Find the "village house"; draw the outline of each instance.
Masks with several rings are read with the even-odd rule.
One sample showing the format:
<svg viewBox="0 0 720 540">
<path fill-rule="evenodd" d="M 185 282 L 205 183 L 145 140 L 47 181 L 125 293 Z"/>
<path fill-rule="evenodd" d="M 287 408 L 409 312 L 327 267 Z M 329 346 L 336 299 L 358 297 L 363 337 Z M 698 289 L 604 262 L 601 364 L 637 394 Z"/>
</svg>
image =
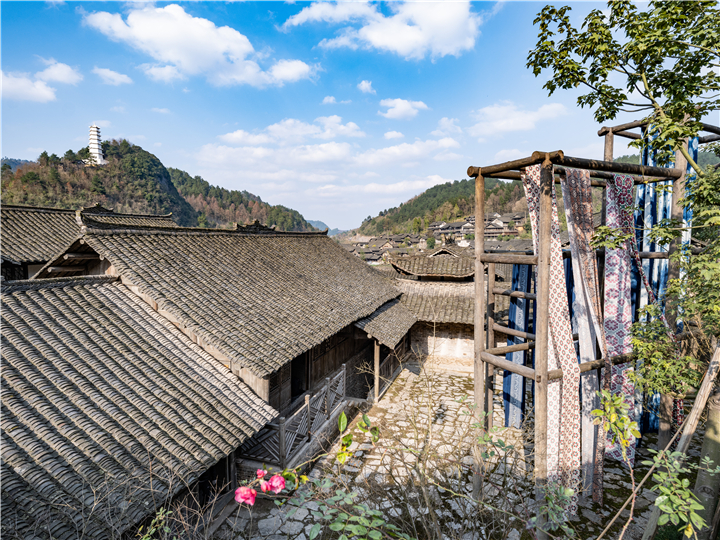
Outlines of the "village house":
<svg viewBox="0 0 720 540">
<path fill-rule="evenodd" d="M 278 413 L 224 366 L 122 284 L 118 276 L 85 276 L 44 280 L 18 281 L 2 285 L 2 519 L 0 528 L 3 538 L 67 539 L 135 537 L 140 524 L 154 516 L 156 509 L 173 501 L 193 507 L 201 506 L 224 490 L 228 494 L 221 500 L 230 500 L 237 481 L 235 456 L 238 448 Z"/>
<path fill-rule="evenodd" d="M 12 205 L 3 204 L 0 208 L 0 229 L 1 241 L 0 245 L 2 276 L 7 280 L 29 279 L 45 264 L 79 236 L 80 228 L 77 212 L 81 214 L 93 214 L 95 220 L 105 223 L 120 226 L 148 226 L 177 227 L 170 214 L 161 216 L 157 215 L 123 214 L 114 212 L 97 204 L 77 211 L 52 208 Z"/>
</svg>

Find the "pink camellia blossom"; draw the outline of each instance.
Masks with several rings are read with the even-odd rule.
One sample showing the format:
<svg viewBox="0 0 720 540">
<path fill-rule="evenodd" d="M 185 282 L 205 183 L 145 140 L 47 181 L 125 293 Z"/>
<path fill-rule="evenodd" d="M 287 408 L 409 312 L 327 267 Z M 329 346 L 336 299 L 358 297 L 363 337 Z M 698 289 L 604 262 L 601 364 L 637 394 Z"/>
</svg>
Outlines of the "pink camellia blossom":
<svg viewBox="0 0 720 540">
<path fill-rule="evenodd" d="M 246 486 L 241 486 L 236 490 L 235 495 L 235 500 L 240 504 L 246 503 L 251 506 L 255 503 L 257 493 L 255 489 L 250 488 Z"/>
<path fill-rule="evenodd" d="M 268 482 L 270 489 L 276 494 L 280 493 L 285 487 L 285 479 L 280 475 L 274 475 Z"/>
<path fill-rule="evenodd" d="M 264 493 L 265 493 L 271 489 L 270 484 L 270 482 L 262 480 L 260 482 L 260 487 L 263 492 Z"/>
<path fill-rule="evenodd" d="M 264 478 L 268 473 L 268 471 L 264 469 L 258 469 L 257 472 L 257 478 L 260 479 Z"/>
</svg>

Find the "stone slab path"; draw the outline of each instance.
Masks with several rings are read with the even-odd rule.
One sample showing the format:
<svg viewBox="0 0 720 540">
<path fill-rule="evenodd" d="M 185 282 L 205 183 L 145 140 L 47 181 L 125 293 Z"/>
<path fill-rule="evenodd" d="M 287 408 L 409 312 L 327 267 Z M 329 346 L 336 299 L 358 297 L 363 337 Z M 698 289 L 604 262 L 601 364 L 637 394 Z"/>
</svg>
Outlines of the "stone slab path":
<svg viewBox="0 0 720 540">
<path fill-rule="evenodd" d="M 493 441 L 502 440 L 510 449 L 496 442 L 485 449 L 494 454 L 483 458 L 487 479 L 481 490 L 482 500 L 497 510 L 482 510 L 462 497 L 471 495 L 473 483 L 469 467 L 474 462 L 472 444 L 479 434 L 476 417 L 470 405 L 473 388 L 472 375 L 445 365 L 428 365 L 423 368 L 413 364 L 406 366 L 382 399 L 367 412 L 370 422 L 380 428 L 381 435 L 377 445 L 357 429 L 357 417 L 347 429 L 353 433 L 352 456 L 342 467 L 335 460 L 338 444 L 308 473 L 312 479 L 331 478 L 335 487 L 357 493 L 356 501 L 383 511 L 388 518 L 419 538 L 427 537 L 429 532 L 439 530 L 444 538 L 463 540 L 491 538 L 532 539 L 521 521 L 509 515 L 532 516 L 532 440 L 517 430 L 498 428 L 492 436 Z M 316 519 L 311 513 L 319 507 L 313 502 L 291 512 L 288 505 L 279 507 L 272 501 L 259 499 L 252 511 L 240 508 L 216 531 L 217 540 L 280 539 L 307 540 Z M 578 514 L 569 520 L 578 538 L 589 540 L 596 537 L 632 491 L 627 467 L 614 461 L 606 461 L 605 507 L 601 508 L 582 497 Z M 648 482 L 636 502 L 636 518 L 625 535 L 626 539 L 640 539 L 655 495 Z M 494 426 L 503 426 L 502 379 L 499 375 L 495 380 Z M 655 439 L 651 434 L 639 450 L 635 475 L 638 481 L 649 468 L 639 463 L 650 455 L 646 446 L 654 447 Z M 690 455 L 699 455 L 703 432 L 694 437 Z M 619 520 L 607 538 L 616 538 L 625 520 Z M 325 529 L 320 538 L 336 538 L 340 535 Z"/>
</svg>

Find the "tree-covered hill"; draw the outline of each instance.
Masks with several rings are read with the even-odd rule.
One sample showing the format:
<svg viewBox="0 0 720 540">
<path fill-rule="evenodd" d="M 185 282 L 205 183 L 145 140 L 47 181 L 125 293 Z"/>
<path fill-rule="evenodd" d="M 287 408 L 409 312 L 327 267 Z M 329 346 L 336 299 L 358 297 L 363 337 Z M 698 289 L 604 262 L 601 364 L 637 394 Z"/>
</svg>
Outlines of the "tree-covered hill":
<svg viewBox="0 0 720 540">
<path fill-rule="evenodd" d="M 187 172 L 169 167 L 169 173 L 173 183 L 178 191 L 199 214 L 198 220 L 201 226 L 222 227 L 234 222 L 242 224 L 256 220 L 269 226 L 276 225 L 277 229 L 287 231 L 310 231 L 315 230 L 303 217 L 299 212 L 280 205 L 274 206 L 264 202 L 257 196 L 246 191 L 228 190 L 224 188 L 211 185 L 200 176 L 191 177 Z"/>
<path fill-rule="evenodd" d="M 313 229 L 297 211 L 280 206 L 271 206 L 250 193 L 227 190 L 210 185 L 200 177 L 193 178 L 182 170 L 166 169 L 157 157 L 138 146 L 123 140 L 102 142 L 107 165 L 88 167 L 81 161 L 90 157 L 87 147 L 77 152 L 68 150 L 62 158 L 42 152 L 37 162 L 20 162 L 14 171 L 9 163 L 2 165 L 2 203 L 74 209 L 97 203 L 123 213 L 173 214 L 174 221 L 183 226 L 225 227 L 234 222 L 245 223 L 256 219 L 266 225 L 276 225 L 279 230 L 305 231 Z"/>
<path fill-rule="evenodd" d="M 382 211 L 376 218 L 367 217 L 357 232 L 364 235 L 376 235 L 385 232 L 399 233 L 404 232 L 425 232 L 430 223 L 437 221 L 451 221 L 464 218 L 474 212 L 474 180 L 467 179 L 434 186 L 398 207 Z M 525 210 L 524 195 L 521 183 L 517 181 L 504 181 L 491 178 L 486 178 L 486 206 L 488 211 L 501 213 Z"/>
</svg>

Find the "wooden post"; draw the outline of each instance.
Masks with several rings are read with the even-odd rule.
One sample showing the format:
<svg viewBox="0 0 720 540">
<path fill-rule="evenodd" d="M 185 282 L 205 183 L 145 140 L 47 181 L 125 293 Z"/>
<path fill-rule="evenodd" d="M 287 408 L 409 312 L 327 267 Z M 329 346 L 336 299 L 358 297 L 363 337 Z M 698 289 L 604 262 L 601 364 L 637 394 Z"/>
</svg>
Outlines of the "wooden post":
<svg viewBox="0 0 720 540">
<path fill-rule="evenodd" d="M 379 398 L 379 387 L 380 379 L 379 375 L 380 365 L 380 344 L 376 338 L 374 341 L 374 402 L 377 403 Z"/>
<path fill-rule="evenodd" d="M 481 355 L 485 348 L 485 299 L 486 292 L 484 276 L 484 268 L 481 258 L 484 253 L 484 234 L 485 196 L 485 182 L 481 171 L 474 172 L 469 169 L 468 176 L 475 175 L 475 258 L 474 279 L 475 285 L 474 326 L 474 401 L 481 426 L 485 426 L 484 414 L 486 410 L 485 405 L 485 387 L 486 367 Z M 482 488 L 482 477 L 481 463 L 476 460 L 474 464 L 473 485 L 473 498 L 479 498 Z"/>
<path fill-rule="evenodd" d="M 281 469 L 285 469 L 286 465 L 286 440 L 285 421 L 285 417 L 280 417 L 279 422 L 279 451 L 280 465 Z"/>
<path fill-rule="evenodd" d="M 705 508 L 697 513 L 705 520 L 707 524 L 698 535 L 698 540 L 713 540 L 711 533 L 715 511 L 720 495 L 720 479 L 715 475 L 710 474 L 704 469 L 700 469 L 694 487 L 694 493 L 700 503 Z M 708 459 L 716 465 L 720 463 L 720 389 L 708 399 L 708 412 L 705 433 L 701 453 L 701 459 Z"/>
<path fill-rule="evenodd" d="M 537 310 L 535 317 L 536 346 L 535 351 L 535 369 L 536 373 L 534 410 L 535 418 L 535 462 L 536 504 L 540 505 L 544 498 L 544 491 L 547 481 L 547 420 L 548 372 L 550 269 L 551 226 L 552 216 L 552 201 L 553 165 L 548 158 L 542 163 L 541 174 L 539 220 L 538 242 L 537 293 Z M 546 518 L 538 513 L 537 517 L 538 529 L 537 533 L 540 540 L 546 539 L 548 535 L 540 530 Z"/>
<path fill-rule="evenodd" d="M 659 418 L 658 449 L 664 448 L 672 436 L 672 416 L 674 399 L 671 395 L 663 394 L 660 399 Z M 687 166 L 687 161 L 680 151 L 677 151 L 675 157 L 676 168 L 680 168 L 683 174 L 673 182 L 671 218 L 683 222 L 683 209 L 679 203 L 685 192 L 685 173 Z M 676 306 L 667 305 L 665 311 L 671 331 L 675 333 L 677 316 Z M 678 261 L 670 259 L 668 263 L 668 280 L 679 279 L 679 266 Z M 681 244 L 680 239 L 676 239 L 671 242 L 669 249 L 670 254 L 676 252 Z"/>
<path fill-rule="evenodd" d="M 687 453 L 691 439 L 695 432 L 698 423 L 714 385 L 714 381 L 720 370 L 720 346 L 716 346 L 713 356 L 704 377 L 700 388 L 696 396 L 692 409 L 685 422 L 685 426 L 682 434 L 678 442 L 676 451 L 684 454 Z M 642 540 L 649 540 L 653 538 L 657 530 L 658 522 L 661 512 L 655 505 L 645 528 Z"/>
<path fill-rule="evenodd" d="M 484 275 L 484 268 L 481 258 L 484 253 L 485 180 L 480 173 L 475 180 L 475 270 L 474 274 L 475 288 L 474 327 L 474 398 L 481 424 L 485 426 L 485 421 L 482 417 L 486 411 L 486 394 L 485 390 L 486 370 L 485 362 L 481 359 L 481 354 L 485 349 L 485 299 L 486 291 Z"/>
<path fill-rule="evenodd" d="M 307 414 L 308 421 L 307 428 L 307 441 L 309 442 L 311 440 L 312 432 L 311 434 L 312 422 L 311 414 L 310 399 L 310 395 L 305 395 L 305 406 Z"/>
<path fill-rule="evenodd" d="M 495 296 L 492 291 L 495 286 L 496 268 L 495 263 L 489 263 L 487 274 L 488 278 L 487 283 L 487 349 L 491 349 L 495 347 L 495 334 L 494 329 L 495 320 L 494 316 L 495 308 Z M 488 376 L 486 382 L 486 394 L 488 417 L 487 422 L 488 430 L 493 429 L 493 422 L 494 408 L 493 403 L 495 370 L 492 365 L 487 365 Z"/>
</svg>

